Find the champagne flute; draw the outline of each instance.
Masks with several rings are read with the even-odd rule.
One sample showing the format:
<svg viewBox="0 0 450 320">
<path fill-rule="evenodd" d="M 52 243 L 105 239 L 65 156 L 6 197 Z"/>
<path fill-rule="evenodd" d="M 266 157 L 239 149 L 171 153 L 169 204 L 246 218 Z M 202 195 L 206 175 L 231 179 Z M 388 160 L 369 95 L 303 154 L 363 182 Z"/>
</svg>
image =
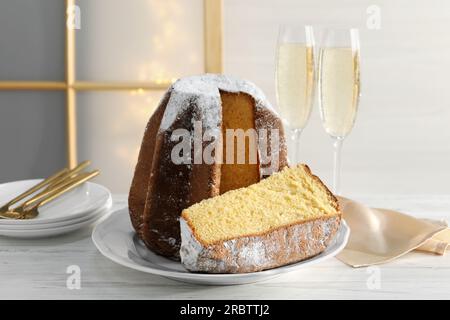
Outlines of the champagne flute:
<svg viewBox="0 0 450 320">
<path fill-rule="evenodd" d="M 333 188 L 333 192 L 337 194 L 340 192 L 340 185 L 341 155 L 342 145 L 345 138 L 350 132 L 354 124 L 358 107 L 360 92 L 360 57 L 359 34 L 357 29 L 329 29 L 324 31 L 320 46 L 319 53 L 318 87 L 320 112 L 325 131 L 332 137 L 334 149 Z"/>
<path fill-rule="evenodd" d="M 299 142 L 300 136 L 308 121 L 311 111 L 313 101 L 315 68 L 314 67 L 314 40 L 313 29 L 310 25 L 301 27 L 284 25 L 280 27 L 279 31 L 276 60 L 276 91 L 278 110 L 286 128 L 289 130 L 293 151 L 289 160 L 293 164 L 299 162 Z"/>
</svg>

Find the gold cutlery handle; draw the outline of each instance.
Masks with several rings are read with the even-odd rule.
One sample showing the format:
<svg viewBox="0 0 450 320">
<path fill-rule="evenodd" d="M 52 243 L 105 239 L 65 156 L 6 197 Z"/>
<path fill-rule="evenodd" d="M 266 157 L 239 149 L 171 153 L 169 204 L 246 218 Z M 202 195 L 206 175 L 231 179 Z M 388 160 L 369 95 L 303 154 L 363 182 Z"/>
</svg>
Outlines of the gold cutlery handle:
<svg viewBox="0 0 450 320">
<path fill-rule="evenodd" d="M 46 189 L 41 192 L 25 202 L 22 206 L 25 207 L 29 206 L 30 204 L 43 198 L 50 194 L 52 191 L 56 189 L 66 185 L 71 181 L 70 177 L 82 170 L 90 164 L 90 161 L 87 160 L 82 162 L 74 168 L 70 170 L 66 169 L 65 173 L 52 180 Z"/>
<path fill-rule="evenodd" d="M 70 183 L 52 191 L 48 197 L 42 200 L 33 206 L 30 210 L 37 209 L 37 208 L 46 204 L 65 193 L 71 190 L 85 182 L 91 179 L 99 174 L 99 170 L 96 170 L 90 173 L 82 174 L 78 176 Z"/>
<path fill-rule="evenodd" d="M 50 184 L 62 176 L 66 174 L 69 170 L 65 168 L 61 170 L 42 181 L 24 192 L 17 196 L 2 207 L 9 207 L 15 203 L 23 199 L 37 191 L 43 187 L 49 184 Z"/>
<path fill-rule="evenodd" d="M 50 189 L 57 186 L 66 179 L 72 177 L 81 171 L 85 168 L 90 165 L 91 161 L 89 160 L 85 160 L 77 165 L 75 168 L 71 169 L 68 171 L 63 175 L 56 181 L 51 182 L 47 188 L 48 189 Z"/>
</svg>

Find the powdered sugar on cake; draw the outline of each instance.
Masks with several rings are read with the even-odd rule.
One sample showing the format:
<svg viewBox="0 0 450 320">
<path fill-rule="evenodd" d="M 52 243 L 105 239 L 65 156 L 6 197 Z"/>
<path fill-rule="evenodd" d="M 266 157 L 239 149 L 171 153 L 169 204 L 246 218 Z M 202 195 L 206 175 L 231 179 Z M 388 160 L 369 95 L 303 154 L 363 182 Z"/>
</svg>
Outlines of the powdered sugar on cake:
<svg viewBox="0 0 450 320">
<path fill-rule="evenodd" d="M 231 76 L 212 74 L 204 74 L 206 75 L 193 76 L 180 79 L 175 82 L 168 90 L 169 99 L 159 128 L 160 132 L 175 130 L 172 126 L 184 113 L 184 112 L 194 104 L 198 110 L 196 117 L 192 117 L 192 122 L 196 121 L 200 121 L 202 126 L 202 130 L 214 135 L 215 139 L 221 132 L 222 114 L 220 90 L 233 93 L 244 93 L 249 95 L 255 100 L 255 111 L 258 116 L 255 117 L 255 129 L 263 129 L 264 134 L 258 135 L 258 159 L 265 161 L 260 161 L 260 178 L 268 176 L 277 171 L 280 155 L 280 151 L 286 149 L 284 138 L 277 136 L 274 148 L 268 145 L 271 138 L 272 130 L 279 128 L 279 123 L 274 122 L 276 118 L 267 115 L 267 110 L 277 117 L 279 116 L 261 90 L 251 82 L 235 78 Z M 195 134 L 191 131 L 191 135 Z"/>
<path fill-rule="evenodd" d="M 334 216 L 324 219 L 318 219 L 299 224 L 278 229 L 261 236 L 255 236 L 241 237 L 204 247 L 196 238 L 190 227 L 184 219 L 180 218 L 181 242 L 180 255 L 183 264 L 189 271 L 215 273 L 241 273 L 258 271 L 273 268 L 291 262 L 300 261 L 318 254 L 325 250 L 339 227 L 340 221 L 340 216 Z"/>
<path fill-rule="evenodd" d="M 220 107 L 221 103 L 220 90 L 237 93 L 240 92 L 251 95 L 255 100 L 256 104 L 256 108 L 261 108 L 268 109 L 277 114 L 260 89 L 256 87 L 253 83 L 235 78 L 230 76 L 210 74 L 188 77 L 177 80 L 169 89 L 170 97 L 160 126 L 160 130 L 168 130 L 180 114 L 192 103 L 196 103 L 201 112 L 200 113 L 205 128 L 214 128 L 220 125 L 222 116 Z"/>
</svg>

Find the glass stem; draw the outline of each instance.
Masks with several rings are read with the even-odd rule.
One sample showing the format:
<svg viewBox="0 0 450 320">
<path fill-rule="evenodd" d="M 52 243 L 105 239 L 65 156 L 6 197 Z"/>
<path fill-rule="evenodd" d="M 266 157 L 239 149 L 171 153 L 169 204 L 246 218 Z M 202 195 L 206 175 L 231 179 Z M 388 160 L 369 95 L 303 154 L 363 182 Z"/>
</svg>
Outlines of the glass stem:
<svg viewBox="0 0 450 320">
<path fill-rule="evenodd" d="M 337 196 L 340 192 L 340 186 L 341 164 L 341 153 L 343 142 L 343 138 L 332 138 L 334 139 L 333 143 L 334 151 L 334 160 L 333 181 L 333 191 Z"/>
<path fill-rule="evenodd" d="M 292 129 L 291 132 L 291 137 L 293 149 L 293 156 L 291 165 L 295 165 L 299 163 L 300 161 L 300 138 L 302 131 L 302 129 Z"/>
</svg>

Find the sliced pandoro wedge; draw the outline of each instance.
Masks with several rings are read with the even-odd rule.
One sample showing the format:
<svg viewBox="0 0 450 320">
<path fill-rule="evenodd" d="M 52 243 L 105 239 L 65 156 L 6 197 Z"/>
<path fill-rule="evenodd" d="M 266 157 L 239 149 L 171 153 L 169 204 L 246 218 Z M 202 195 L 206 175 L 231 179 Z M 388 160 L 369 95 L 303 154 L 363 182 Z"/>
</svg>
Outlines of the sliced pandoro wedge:
<svg viewBox="0 0 450 320">
<path fill-rule="evenodd" d="M 202 201 L 184 210 L 180 218 L 181 236 L 182 241 L 180 255 L 183 264 L 189 271 L 215 273 L 244 273 L 264 270 L 300 261 L 321 253 L 328 245 L 339 228 L 341 217 L 337 199 L 321 181 L 318 177 L 312 174 L 308 166 L 298 165 L 284 170 L 250 186 L 230 191 L 219 196 Z"/>
</svg>

